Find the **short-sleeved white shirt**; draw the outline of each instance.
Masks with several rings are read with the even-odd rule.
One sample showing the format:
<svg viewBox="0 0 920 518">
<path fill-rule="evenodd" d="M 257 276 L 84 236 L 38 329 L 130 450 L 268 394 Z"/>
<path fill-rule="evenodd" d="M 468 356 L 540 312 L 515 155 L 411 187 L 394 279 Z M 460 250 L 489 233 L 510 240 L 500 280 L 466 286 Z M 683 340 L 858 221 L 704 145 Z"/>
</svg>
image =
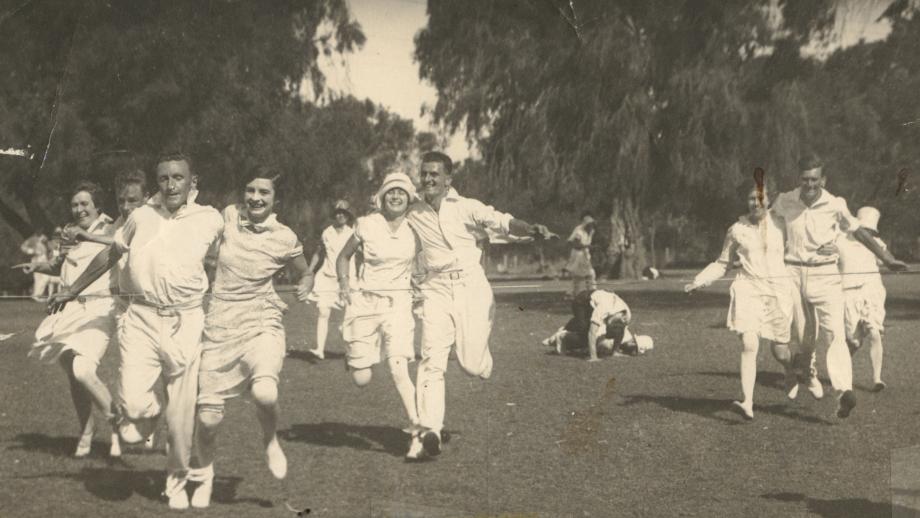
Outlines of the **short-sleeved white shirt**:
<svg viewBox="0 0 920 518">
<path fill-rule="evenodd" d="M 352 226 L 344 226 L 340 229 L 336 229 L 332 224 L 322 232 L 321 239 L 326 255 L 319 273 L 328 277 L 337 278 L 336 266 L 336 262 L 340 253 L 353 234 L 354 230 Z M 353 258 L 350 264 L 350 270 L 349 275 L 354 278 L 355 268 Z"/>
<path fill-rule="evenodd" d="M 354 235 L 363 246 L 364 264 L 359 282 L 359 288 L 367 291 L 384 290 L 389 291 L 402 289 L 408 291 L 410 287 L 410 280 L 413 270 L 413 262 L 418 251 L 418 245 L 416 235 L 404 219 L 396 231 L 392 231 L 385 217 L 379 211 L 357 219 Z"/>
<path fill-rule="evenodd" d="M 606 326 L 605 319 L 610 316 L 625 311 L 627 323 L 631 320 L 631 313 L 627 304 L 619 296 L 612 292 L 603 290 L 594 290 L 590 298 L 590 302 L 593 309 L 591 317 L 591 322 L 600 326 Z"/>
<path fill-rule="evenodd" d="M 162 204 L 161 197 L 158 193 L 143 206 L 135 209 L 115 234 L 114 243 L 118 250 L 129 255 L 123 279 L 127 281 L 127 292 L 134 296 L 140 296 L 153 303 L 164 305 L 176 305 L 199 300 L 208 288 L 208 280 L 204 267 L 204 261 L 209 252 L 215 246 L 223 228 L 223 219 L 218 211 L 212 207 L 195 204 L 191 195 L 188 203 L 171 214 Z"/>
<path fill-rule="evenodd" d="M 245 208 L 235 205 L 230 205 L 223 210 L 224 229 L 221 237 L 213 291 L 219 298 L 241 298 L 245 299 L 264 296 L 273 296 L 274 292 L 272 280 L 274 275 L 292 259 L 303 254 L 302 248 L 296 235 L 289 227 L 277 221 L 276 215 L 272 214 L 262 223 L 251 222 L 247 217 Z"/>
<path fill-rule="evenodd" d="M 872 251 L 848 233 L 841 235 L 837 242 L 840 257 L 839 262 L 839 267 L 842 274 L 842 280 L 844 288 L 853 288 L 861 286 L 870 280 L 880 278 L 879 260 Z M 886 248 L 885 244 L 878 238 L 874 238 L 881 248 Z"/>
<path fill-rule="evenodd" d="M 780 194 L 772 208 L 772 212 L 783 221 L 786 236 L 785 261 L 809 263 L 822 263 L 837 260 L 835 255 L 826 256 L 818 254 L 817 250 L 823 245 L 834 242 L 841 231 L 853 231 L 859 228 L 859 222 L 850 212 L 844 199 L 833 195 L 823 189 L 818 199 L 809 207 L 800 200 L 800 188 Z"/>
</svg>

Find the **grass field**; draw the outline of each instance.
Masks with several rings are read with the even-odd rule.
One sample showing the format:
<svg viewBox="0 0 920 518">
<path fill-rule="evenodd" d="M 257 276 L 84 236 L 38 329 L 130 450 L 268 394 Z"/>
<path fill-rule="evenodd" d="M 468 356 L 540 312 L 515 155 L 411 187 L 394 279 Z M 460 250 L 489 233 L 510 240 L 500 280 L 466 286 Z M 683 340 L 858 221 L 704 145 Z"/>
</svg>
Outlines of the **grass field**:
<svg viewBox="0 0 920 518">
<path fill-rule="evenodd" d="M 920 355 L 915 338 L 920 330 L 920 275 L 885 276 L 889 297 L 885 378 L 890 388 L 878 395 L 867 391 L 871 381 L 867 350 L 853 359 L 859 405 L 847 421 L 836 419 L 834 397 L 815 402 L 804 390 L 797 402 L 787 402 L 782 393 L 782 374 L 767 351 L 760 351 L 754 422 L 744 422 L 729 406 L 739 395 L 737 338 L 724 328 L 728 283 L 689 297 L 680 292 L 682 272 L 671 272 L 661 280 L 615 287 L 633 309 L 636 330 L 655 337 L 656 350 L 640 358 L 609 358 L 597 363 L 549 354 L 539 343 L 569 317 L 562 283 L 513 283 L 539 287 L 495 288 L 498 304 L 492 342 L 496 370 L 488 382 L 467 377 L 452 360 L 447 377 L 447 428 L 453 438 L 437 461 L 406 465 L 402 459 L 407 443 L 400 403 L 385 368 L 378 368 L 371 386 L 358 390 L 345 374 L 341 337 L 331 336 L 327 360 L 315 363 L 303 352 L 287 358 L 282 376 L 282 440 L 290 465 L 288 480 L 277 483 L 265 469 L 252 403 L 241 399 L 230 403 L 220 438 L 215 493 L 209 510 L 183 512 L 205 516 L 295 516 L 284 503 L 309 510 L 309 516 L 575 516 L 889 516 L 909 512 L 904 503 L 920 496 L 920 436 L 917 374 Z M 0 302 L 0 332 L 21 332 L 0 346 L 0 516 L 149 516 L 171 514 L 160 494 L 164 477 L 162 442 L 154 452 L 127 450 L 121 462 L 109 462 L 103 430 L 90 458 L 78 461 L 70 456 L 78 434 L 64 376 L 57 367 L 43 367 L 25 358 L 33 330 L 42 317 L 42 306 L 30 301 Z M 305 338 L 313 336 L 314 309 L 294 304 L 287 317 L 288 343 L 305 351 Z M 112 381 L 114 360 L 107 355 L 102 368 L 103 379 Z M 892 486 L 899 504 L 892 507 Z"/>
</svg>

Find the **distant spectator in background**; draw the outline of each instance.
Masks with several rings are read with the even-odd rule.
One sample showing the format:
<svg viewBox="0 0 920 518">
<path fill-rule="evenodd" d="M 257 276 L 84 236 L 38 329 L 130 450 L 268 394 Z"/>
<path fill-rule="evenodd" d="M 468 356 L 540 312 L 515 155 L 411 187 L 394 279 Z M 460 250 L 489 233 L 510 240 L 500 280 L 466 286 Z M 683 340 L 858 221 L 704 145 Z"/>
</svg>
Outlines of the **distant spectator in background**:
<svg viewBox="0 0 920 518">
<path fill-rule="evenodd" d="M 30 256 L 30 263 L 34 265 L 41 263 L 46 263 L 52 259 L 50 244 L 48 239 L 43 233 L 37 232 L 25 240 L 22 244 L 20 248 L 22 252 Z M 33 284 L 31 296 L 34 300 L 39 301 L 44 296 L 49 287 L 51 275 L 39 272 L 33 269 Z"/>
<path fill-rule="evenodd" d="M 322 233 L 322 245 L 314 255 L 310 263 L 310 268 L 315 274 L 313 290 L 308 299 L 316 304 L 318 312 L 318 316 L 316 328 L 316 346 L 308 351 L 319 359 L 324 359 L 330 317 L 332 309 L 342 310 L 339 300 L 339 284 L 337 280 L 336 265 L 336 259 L 344 246 L 352 236 L 354 219 L 349 203 L 344 200 L 337 200 L 334 205 L 333 222 Z M 356 268 L 352 259 L 350 274 L 351 279 L 356 279 Z"/>
<path fill-rule="evenodd" d="M 596 289 L 596 276 L 592 265 L 590 249 L 596 226 L 596 220 L 589 211 L 582 214 L 580 224 L 574 228 L 568 240 L 571 249 L 569 259 L 565 267 L 572 277 L 572 297 L 583 291 Z"/>
</svg>

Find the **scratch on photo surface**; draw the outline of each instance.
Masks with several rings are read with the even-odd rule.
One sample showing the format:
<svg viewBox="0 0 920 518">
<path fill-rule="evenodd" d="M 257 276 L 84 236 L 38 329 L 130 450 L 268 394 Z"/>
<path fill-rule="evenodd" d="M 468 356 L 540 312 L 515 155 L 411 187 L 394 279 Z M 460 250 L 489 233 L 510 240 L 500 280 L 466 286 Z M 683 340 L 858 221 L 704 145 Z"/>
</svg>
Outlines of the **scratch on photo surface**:
<svg viewBox="0 0 920 518">
<path fill-rule="evenodd" d="M 585 43 L 581 33 L 581 29 L 583 25 L 579 23 L 575 8 L 574 0 L 567 0 L 568 13 L 565 8 L 554 4 L 554 6 L 563 18 L 573 29 L 576 36 L 580 42 Z"/>
<path fill-rule="evenodd" d="M 78 15 L 69 39 L 66 58 L 61 76 L 58 83 L 54 102 L 52 106 L 51 119 L 51 126 L 41 161 L 37 169 L 36 174 L 40 172 L 46 161 L 53 139 L 57 124 L 58 112 L 67 79 L 69 75 L 70 66 L 76 35 L 83 21 L 83 12 L 81 11 Z"/>
</svg>

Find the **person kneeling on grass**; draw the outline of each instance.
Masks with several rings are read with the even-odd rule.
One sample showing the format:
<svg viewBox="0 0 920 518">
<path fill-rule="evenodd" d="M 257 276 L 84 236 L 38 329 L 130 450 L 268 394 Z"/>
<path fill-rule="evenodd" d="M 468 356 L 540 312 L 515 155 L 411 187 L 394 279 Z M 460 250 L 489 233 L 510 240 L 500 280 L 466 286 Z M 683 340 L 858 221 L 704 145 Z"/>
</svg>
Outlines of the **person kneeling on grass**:
<svg viewBox="0 0 920 518">
<path fill-rule="evenodd" d="M 589 355 L 588 361 L 598 361 L 598 355 L 635 356 L 641 354 L 653 348 L 653 341 L 651 337 L 643 335 L 633 335 L 628 328 L 631 318 L 631 313 L 627 304 L 615 293 L 603 290 L 585 290 L 576 295 L 572 304 L 573 317 L 568 323 L 542 342 L 546 346 L 554 347 L 559 355 L 572 351 L 588 349 Z"/>
</svg>

